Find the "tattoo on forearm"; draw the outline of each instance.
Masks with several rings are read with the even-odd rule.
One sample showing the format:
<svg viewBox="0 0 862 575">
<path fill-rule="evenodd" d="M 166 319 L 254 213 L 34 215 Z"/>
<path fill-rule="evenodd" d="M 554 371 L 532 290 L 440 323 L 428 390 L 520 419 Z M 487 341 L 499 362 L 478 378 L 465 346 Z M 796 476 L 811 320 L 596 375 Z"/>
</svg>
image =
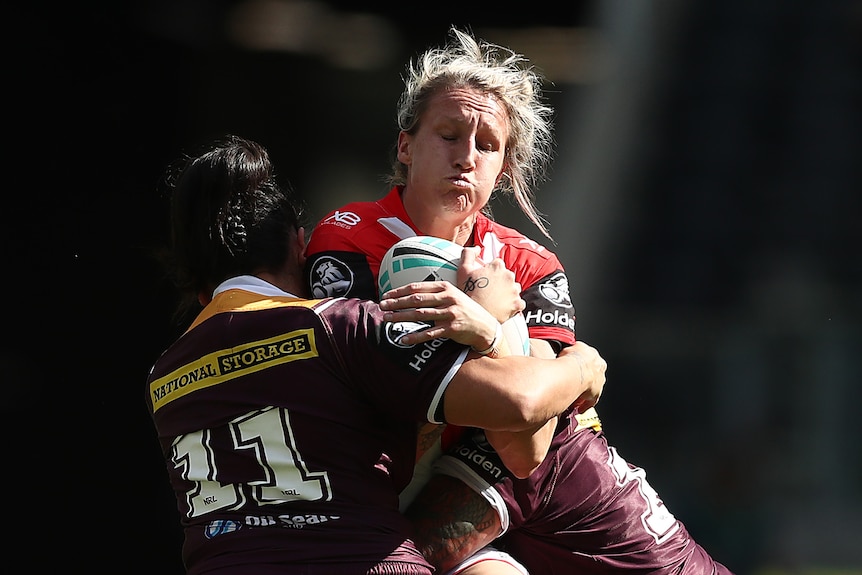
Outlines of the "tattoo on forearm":
<svg viewBox="0 0 862 575">
<path fill-rule="evenodd" d="M 433 445 L 442 434 L 446 426 L 428 423 L 418 425 L 419 427 L 417 442 L 418 457 L 432 447 Z"/>
<path fill-rule="evenodd" d="M 411 506 L 407 513 L 415 527 L 416 542 L 424 556 L 439 569 L 445 570 L 464 559 L 495 538 L 499 530 L 499 520 L 494 510 L 484 498 L 453 477 L 435 476 L 424 489 Z"/>
<path fill-rule="evenodd" d="M 467 278 L 462 289 L 464 292 L 468 293 L 476 289 L 480 289 L 488 286 L 489 282 L 488 278 L 483 276 L 476 279 L 471 276 Z"/>
</svg>

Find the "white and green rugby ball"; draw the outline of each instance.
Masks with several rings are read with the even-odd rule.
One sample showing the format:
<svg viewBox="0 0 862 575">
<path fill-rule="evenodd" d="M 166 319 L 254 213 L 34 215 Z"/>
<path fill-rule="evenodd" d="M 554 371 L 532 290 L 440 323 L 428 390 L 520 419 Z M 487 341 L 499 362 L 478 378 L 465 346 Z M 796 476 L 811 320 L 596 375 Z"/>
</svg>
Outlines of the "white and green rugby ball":
<svg viewBox="0 0 862 575">
<path fill-rule="evenodd" d="M 417 236 L 400 240 L 389 249 L 382 258 L 378 276 L 379 296 L 389 290 L 415 282 L 444 280 L 455 284 L 463 247 L 449 240 L 426 236 Z"/>
<path fill-rule="evenodd" d="M 448 240 L 427 236 L 416 236 L 403 239 L 394 244 L 383 256 L 378 275 L 378 295 L 413 282 L 432 281 L 447 281 L 457 286 L 457 270 L 461 260 L 462 246 Z M 517 314 L 503 324 L 503 331 L 512 354 L 529 355 L 529 334 L 523 314 Z"/>
</svg>

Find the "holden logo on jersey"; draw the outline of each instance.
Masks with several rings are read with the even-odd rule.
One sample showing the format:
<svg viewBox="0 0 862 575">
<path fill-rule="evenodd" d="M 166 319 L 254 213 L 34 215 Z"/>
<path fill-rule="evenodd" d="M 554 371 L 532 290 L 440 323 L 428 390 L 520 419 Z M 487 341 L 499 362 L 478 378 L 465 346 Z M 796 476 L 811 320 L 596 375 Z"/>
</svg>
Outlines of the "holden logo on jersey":
<svg viewBox="0 0 862 575">
<path fill-rule="evenodd" d="M 386 323 L 384 330 L 386 339 L 394 346 L 399 348 L 406 349 L 410 348 L 414 351 L 413 359 L 407 364 L 418 373 L 424 368 L 426 363 L 434 354 L 438 348 L 448 341 L 448 338 L 438 338 L 419 344 L 405 344 L 401 341 L 405 335 L 422 331 L 429 327 L 427 323 L 414 322 L 406 321 L 408 322 Z"/>
<path fill-rule="evenodd" d="M 323 224 L 331 224 L 346 228 L 350 228 L 361 222 L 361 218 L 356 213 L 350 212 L 342 212 L 337 210 L 331 214 L 331 215 L 324 219 Z"/>
<path fill-rule="evenodd" d="M 455 454 L 459 457 L 472 463 L 480 468 L 483 472 L 491 475 L 496 479 L 501 479 L 504 474 L 503 470 L 497 465 L 495 460 L 489 459 L 494 451 L 492 447 L 486 438 L 484 431 L 477 430 L 469 442 L 458 444 L 455 449 Z"/>
<path fill-rule="evenodd" d="M 323 256 L 316 261 L 310 273 L 309 281 L 313 298 L 336 297 L 341 296 L 347 293 L 353 285 L 354 277 L 352 270 L 341 261 L 329 256 Z"/>
<path fill-rule="evenodd" d="M 568 279 L 564 273 L 559 272 L 552 275 L 543 281 L 539 287 L 539 292 L 548 300 L 558 306 L 572 307 L 572 303 L 570 297 Z"/>
<path fill-rule="evenodd" d="M 416 344 L 405 344 L 400 341 L 406 335 L 417 332 L 422 331 L 428 327 L 427 323 L 405 321 L 393 323 L 389 322 L 385 324 L 385 331 L 386 339 L 393 345 L 400 348 L 405 349 L 413 347 Z"/>
<path fill-rule="evenodd" d="M 574 316 L 556 309 L 552 312 L 539 309 L 534 311 L 524 311 L 524 317 L 528 325 L 555 325 L 567 327 L 574 330 L 575 324 Z"/>
<path fill-rule="evenodd" d="M 477 449 L 486 452 L 490 452 L 494 451 L 494 449 L 489 442 L 483 429 L 477 429 L 474 434 L 472 438 L 473 443 Z"/>
</svg>

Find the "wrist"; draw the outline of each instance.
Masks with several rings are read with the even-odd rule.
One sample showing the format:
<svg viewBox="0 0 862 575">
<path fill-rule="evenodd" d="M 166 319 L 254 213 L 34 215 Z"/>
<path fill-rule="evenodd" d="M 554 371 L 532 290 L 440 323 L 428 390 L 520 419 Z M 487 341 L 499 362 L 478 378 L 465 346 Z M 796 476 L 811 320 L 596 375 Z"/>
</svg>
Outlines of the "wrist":
<svg viewBox="0 0 862 575">
<path fill-rule="evenodd" d="M 498 321 L 495 334 L 489 346 L 485 349 L 477 349 L 474 347 L 471 348 L 478 353 L 478 354 L 495 358 L 499 355 L 498 347 L 503 335 L 502 326 Z"/>
</svg>

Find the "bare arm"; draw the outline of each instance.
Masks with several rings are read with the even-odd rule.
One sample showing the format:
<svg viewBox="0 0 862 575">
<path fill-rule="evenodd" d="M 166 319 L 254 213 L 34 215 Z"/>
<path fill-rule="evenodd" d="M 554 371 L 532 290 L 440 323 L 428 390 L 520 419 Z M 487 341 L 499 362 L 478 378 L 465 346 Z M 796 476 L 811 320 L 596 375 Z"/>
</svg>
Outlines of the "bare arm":
<svg viewBox="0 0 862 575">
<path fill-rule="evenodd" d="M 499 516 L 486 500 L 458 479 L 443 475 L 434 475 L 405 513 L 415 527 L 414 538 L 421 553 L 442 573 L 454 566 L 494 540 L 500 534 L 501 526 Z"/>
<path fill-rule="evenodd" d="M 545 423 L 533 428 L 522 431 L 502 431 L 486 430 L 486 438 L 509 470 L 519 479 L 527 478 L 537 469 L 546 456 L 555 432 L 558 418 L 554 417 Z M 530 346 L 531 356 L 551 358 L 555 357 L 554 351 L 545 340 L 531 339 Z"/>
<path fill-rule="evenodd" d="M 606 363 L 595 349 L 583 342 L 578 342 L 567 348 L 554 360 L 520 356 L 510 356 L 493 359 L 472 353 L 459 369 L 448 386 L 444 398 L 444 409 L 447 422 L 463 426 L 470 426 L 493 430 L 522 431 L 537 427 L 563 412 L 572 404 L 580 408 L 591 407 L 597 403 L 605 382 Z"/>
<path fill-rule="evenodd" d="M 593 348 L 579 341 L 556 359 L 513 357 L 491 358 L 473 357 L 463 365 L 447 389 L 444 404 L 447 421 L 459 425 L 481 427 L 492 431 L 510 431 L 525 432 L 521 437 L 496 436 L 494 447 L 499 448 L 504 461 L 517 476 L 527 476 L 543 459 L 555 422 L 547 422 L 576 402 L 582 410 L 595 404 L 604 385 L 606 364 Z M 458 279 L 470 278 L 469 286 L 483 286 L 472 290 L 473 300 L 449 282 L 424 282 L 409 284 L 386 293 L 380 303 L 388 321 L 417 321 L 434 322 L 433 327 L 404 338 L 405 343 L 417 344 L 439 337 L 448 337 L 477 349 L 485 349 L 493 339 L 501 318 L 506 318 L 523 309 L 524 303 L 520 296 L 520 286 L 499 259 L 481 267 L 475 267 L 475 255 L 465 248 Z M 554 357 L 549 345 L 540 341 L 547 351 L 546 357 Z M 480 302 L 495 309 L 494 314 L 484 309 Z"/>
</svg>

